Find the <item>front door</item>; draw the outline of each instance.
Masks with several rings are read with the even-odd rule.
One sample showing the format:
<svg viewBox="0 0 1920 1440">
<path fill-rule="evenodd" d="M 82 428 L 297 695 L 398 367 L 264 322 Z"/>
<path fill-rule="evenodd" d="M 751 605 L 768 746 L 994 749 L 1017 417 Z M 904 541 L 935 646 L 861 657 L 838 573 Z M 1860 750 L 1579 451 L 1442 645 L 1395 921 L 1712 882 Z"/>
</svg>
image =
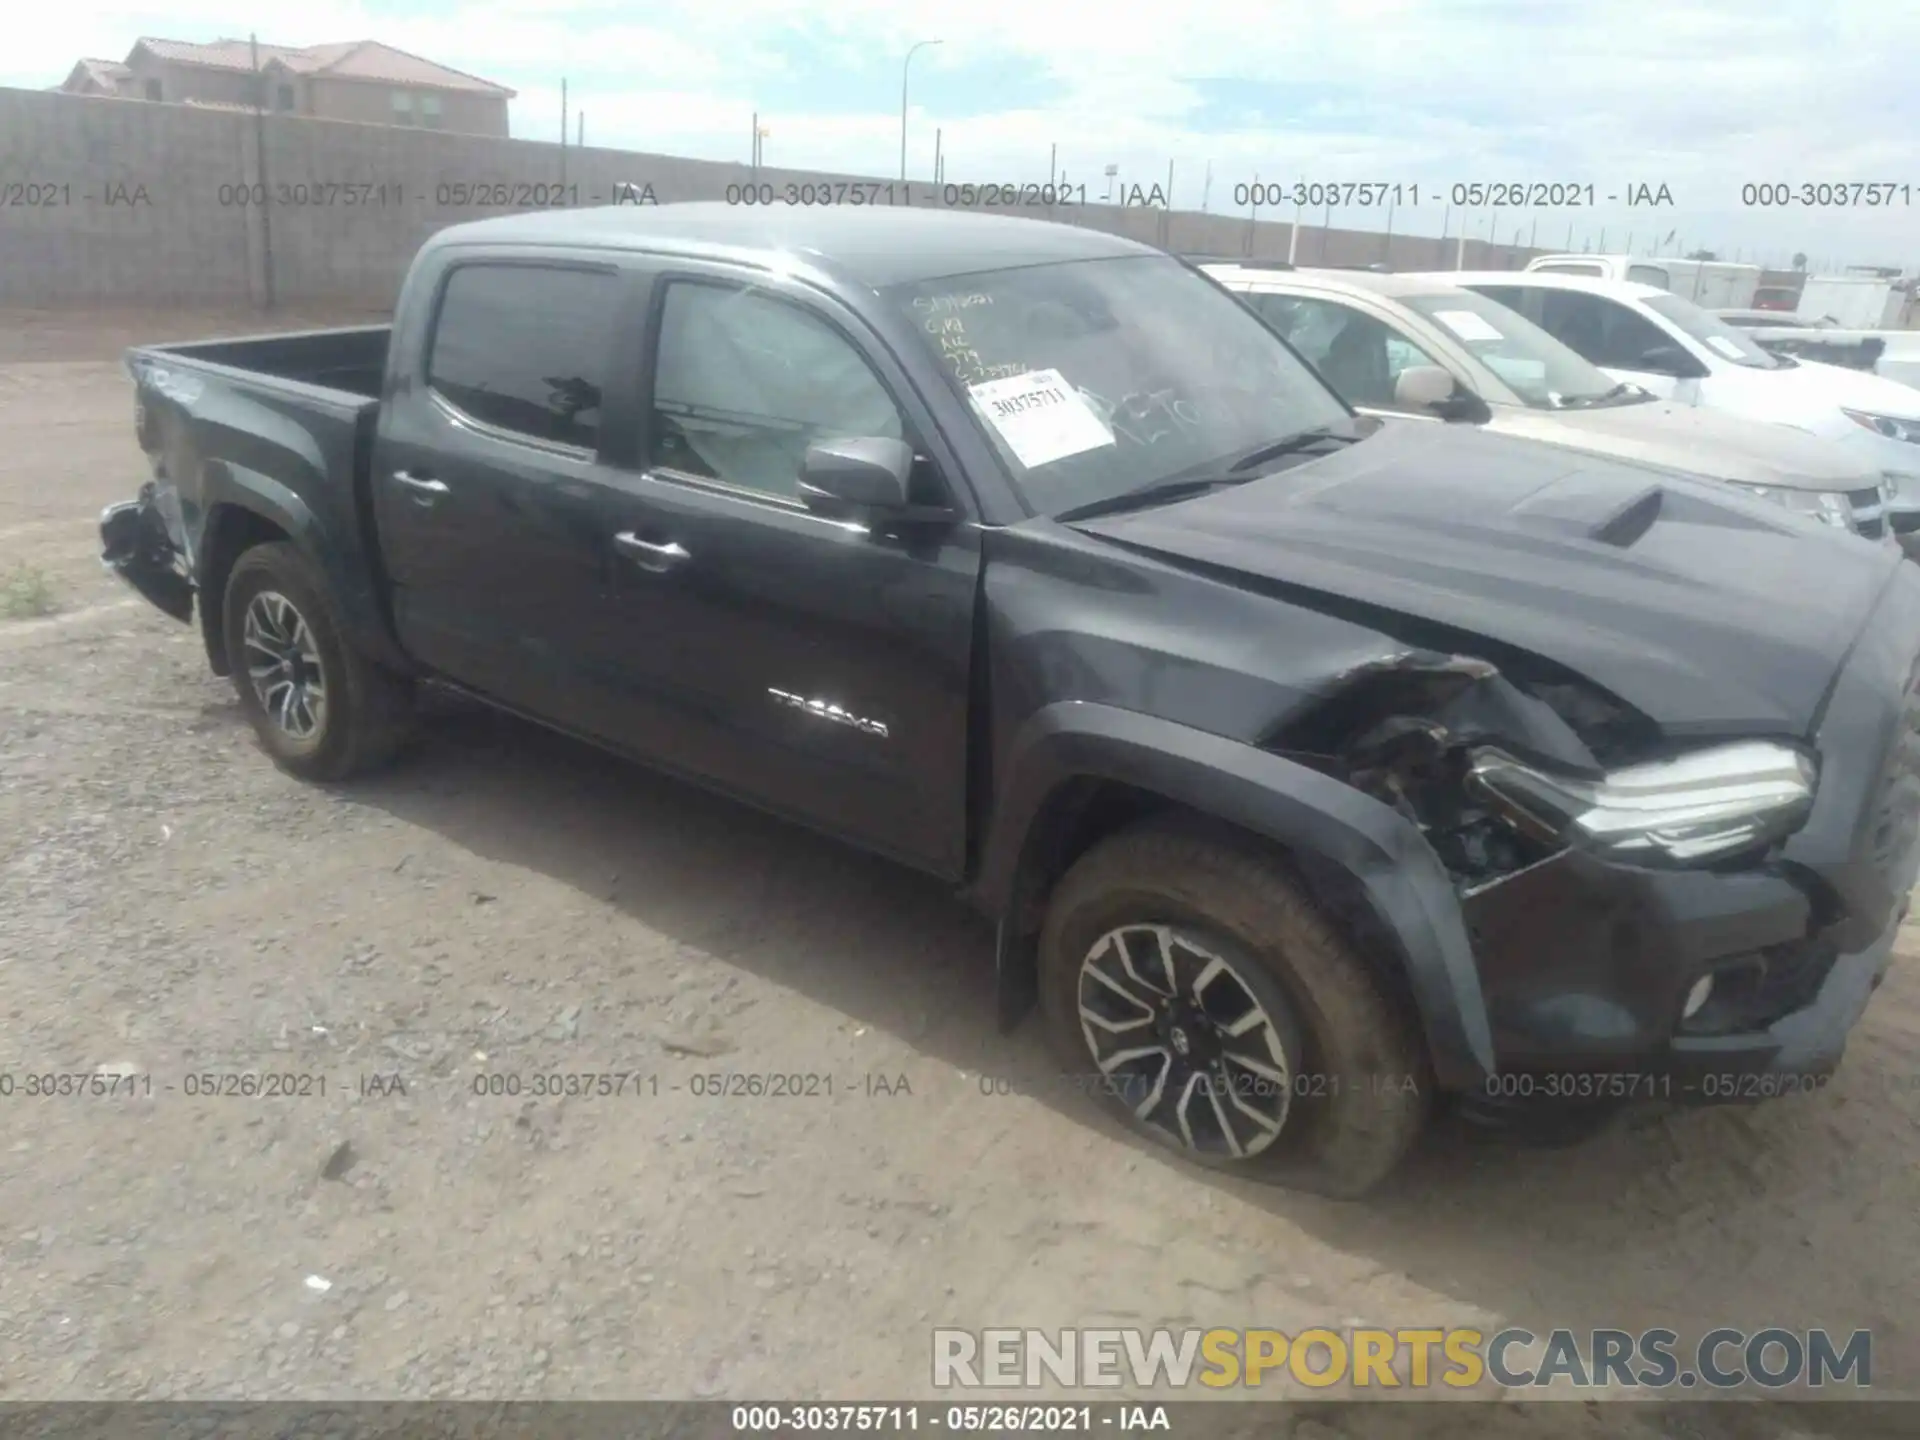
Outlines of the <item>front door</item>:
<svg viewBox="0 0 1920 1440">
<path fill-rule="evenodd" d="M 951 505 L 958 493 L 943 478 L 953 464 L 904 374 L 855 317 L 813 292 L 704 265 L 656 277 L 641 425 L 632 470 L 609 481 L 605 506 L 619 644 L 599 654 L 664 760 L 738 794 L 932 871 L 958 877 L 964 867 L 968 692 L 981 549 L 971 521 L 898 531 L 815 514 L 798 500 L 799 469 L 809 442 L 830 437 L 891 436 L 916 447 L 916 500 Z"/>
<path fill-rule="evenodd" d="M 1394 325 L 1351 304 L 1323 297 L 1269 292 L 1248 297 L 1262 316 L 1278 329 L 1335 393 L 1356 409 L 1370 413 L 1431 420 L 1438 418 L 1430 408 L 1401 401 L 1398 381 L 1409 369 L 1436 368 L 1452 377 L 1457 390 L 1471 389 L 1466 380 Z"/>
</svg>

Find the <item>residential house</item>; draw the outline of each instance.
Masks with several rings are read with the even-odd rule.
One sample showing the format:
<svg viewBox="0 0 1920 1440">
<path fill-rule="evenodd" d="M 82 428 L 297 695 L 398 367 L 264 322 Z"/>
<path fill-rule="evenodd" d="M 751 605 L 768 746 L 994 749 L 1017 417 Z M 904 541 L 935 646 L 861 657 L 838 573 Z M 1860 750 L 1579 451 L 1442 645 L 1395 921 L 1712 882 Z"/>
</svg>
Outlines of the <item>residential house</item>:
<svg viewBox="0 0 1920 1440">
<path fill-rule="evenodd" d="M 372 40 L 296 47 L 251 43 L 243 38 L 197 43 L 142 37 L 122 62 L 81 59 L 59 88 L 67 92 L 226 108 L 249 108 L 260 102 L 273 112 L 504 137 L 508 135 L 508 103 L 515 91 Z"/>
</svg>

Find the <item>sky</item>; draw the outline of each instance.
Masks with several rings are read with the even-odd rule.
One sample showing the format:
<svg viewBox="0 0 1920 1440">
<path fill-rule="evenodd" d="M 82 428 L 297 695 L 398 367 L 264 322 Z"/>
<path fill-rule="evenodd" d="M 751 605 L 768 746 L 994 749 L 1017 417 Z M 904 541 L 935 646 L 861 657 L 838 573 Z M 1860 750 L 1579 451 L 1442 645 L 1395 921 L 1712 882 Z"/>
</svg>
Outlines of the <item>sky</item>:
<svg viewBox="0 0 1920 1440">
<path fill-rule="evenodd" d="M 374 38 L 512 87 L 511 128 L 519 138 L 559 139 L 562 76 L 591 145 L 745 162 L 755 113 L 764 127 L 763 163 L 885 177 L 900 171 L 902 63 L 911 45 L 936 38 L 911 59 L 907 136 L 909 173 L 931 179 L 937 129 L 948 182 L 1046 182 L 1050 164 L 1098 200 L 1115 165 L 1122 189 L 1168 184 L 1175 208 L 1238 214 L 1251 181 L 1401 184 L 1394 232 L 1459 235 L 1463 214 L 1446 203 L 1456 183 L 1593 185 L 1593 208 L 1475 209 L 1464 217 L 1469 236 L 1595 248 L 1693 250 L 1779 265 L 1803 251 L 1816 268 L 1855 262 L 1920 267 L 1920 5 L 1897 0 L 1609 0 L 1585 7 L 1546 0 L 1183 1 L 1164 6 L 1025 0 L 840 0 L 812 7 L 782 0 L 314 0 L 293 7 L 247 7 L 230 0 L 173 0 L 165 6 L 74 1 L 15 10 L 0 63 L 0 86 L 56 86 L 79 56 L 121 58 L 141 34 L 196 41 L 248 34 L 282 45 Z M 1891 206 L 1820 209 L 1743 205 L 1743 184 L 1890 182 L 1909 187 Z M 1354 206 L 1333 212 L 1334 225 L 1384 229 L 1385 211 Z M 1625 197 L 1638 185 L 1670 191 L 1671 206 L 1627 209 Z"/>
</svg>

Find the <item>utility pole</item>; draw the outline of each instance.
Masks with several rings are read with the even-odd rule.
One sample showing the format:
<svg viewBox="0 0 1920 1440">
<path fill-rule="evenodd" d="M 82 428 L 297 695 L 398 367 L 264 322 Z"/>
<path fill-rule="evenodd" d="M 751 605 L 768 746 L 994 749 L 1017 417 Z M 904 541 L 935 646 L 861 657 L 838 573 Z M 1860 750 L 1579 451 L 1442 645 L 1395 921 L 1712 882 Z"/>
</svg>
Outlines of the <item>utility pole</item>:
<svg viewBox="0 0 1920 1440">
<path fill-rule="evenodd" d="M 271 206 L 267 201 L 271 195 L 269 183 L 264 121 L 264 77 L 260 69 L 257 36 L 250 33 L 249 40 L 251 64 L 254 72 L 256 167 L 263 198 L 259 211 L 261 225 L 263 298 L 266 309 L 272 310 L 276 304 L 270 219 Z"/>
<path fill-rule="evenodd" d="M 561 82 L 560 169 L 560 182 L 564 187 L 567 177 L 568 90 L 567 80 L 564 76 Z"/>
<path fill-rule="evenodd" d="M 1211 162 L 1209 161 L 1206 166 L 1203 184 L 1202 213 L 1210 213 L 1210 196 L 1212 173 Z"/>
</svg>

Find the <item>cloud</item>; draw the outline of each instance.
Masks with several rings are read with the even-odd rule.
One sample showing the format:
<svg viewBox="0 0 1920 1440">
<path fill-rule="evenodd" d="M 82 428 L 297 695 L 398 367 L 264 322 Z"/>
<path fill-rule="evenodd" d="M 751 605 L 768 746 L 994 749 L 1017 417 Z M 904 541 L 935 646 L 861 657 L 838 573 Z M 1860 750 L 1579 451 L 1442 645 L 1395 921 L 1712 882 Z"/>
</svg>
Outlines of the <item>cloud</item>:
<svg viewBox="0 0 1920 1440">
<path fill-rule="evenodd" d="M 1567 227 L 1617 239 L 1678 229 L 1686 242 L 1780 260 L 1797 248 L 1839 260 L 1920 261 L 1920 88 L 1911 85 L 1911 56 L 1920 50 L 1920 8 L 1849 0 L 1786 0 L 1762 9 L 1737 0 L 1611 0 L 1601 8 L 1472 0 L 1280 0 L 1261 7 L 1211 0 L 1148 8 L 1075 0 L 980 0 L 960 11 L 928 0 L 844 0 L 824 9 L 792 0 L 662 0 L 640 9 L 622 0 L 483 0 L 434 10 L 323 0 L 265 17 L 233 0 L 180 0 L 159 11 L 134 3 L 40 7 L 13 20 L 0 84 L 54 85 L 80 54 L 121 56 L 140 33 L 202 39 L 271 24 L 265 38 L 290 44 L 371 36 L 516 87 L 515 133 L 557 137 L 562 75 L 595 143 L 743 161 L 754 112 L 770 127 L 767 162 L 886 176 L 898 167 L 900 61 L 914 40 L 942 39 L 913 59 L 909 167 L 927 176 L 938 127 L 949 180 L 1044 180 L 1053 146 L 1062 169 L 1094 191 L 1106 164 L 1144 182 L 1175 164 L 1175 203 L 1197 207 L 1208 165 L 1215 211 L 1249 178 L 1415 182 L 1440 201 L 1396 214 L 1396 229 L 1459 229 L 1446 189 L 1473 180 L 1594 183 L 1595 207 L 1473 215 L 1471 233 L 1533 227 L 1563 241 Z M 1742 181 L 1893 181 L 1910 187 L 1894 207 L 1837 213 L 1742 206 Z M 1659 216 L 1603 200 L 1635 182 L 1669 185 L 1677 205 Z M 1373 217 L 1350 210 L 1335 222 L 1365 226 Z"/>
</svg>

